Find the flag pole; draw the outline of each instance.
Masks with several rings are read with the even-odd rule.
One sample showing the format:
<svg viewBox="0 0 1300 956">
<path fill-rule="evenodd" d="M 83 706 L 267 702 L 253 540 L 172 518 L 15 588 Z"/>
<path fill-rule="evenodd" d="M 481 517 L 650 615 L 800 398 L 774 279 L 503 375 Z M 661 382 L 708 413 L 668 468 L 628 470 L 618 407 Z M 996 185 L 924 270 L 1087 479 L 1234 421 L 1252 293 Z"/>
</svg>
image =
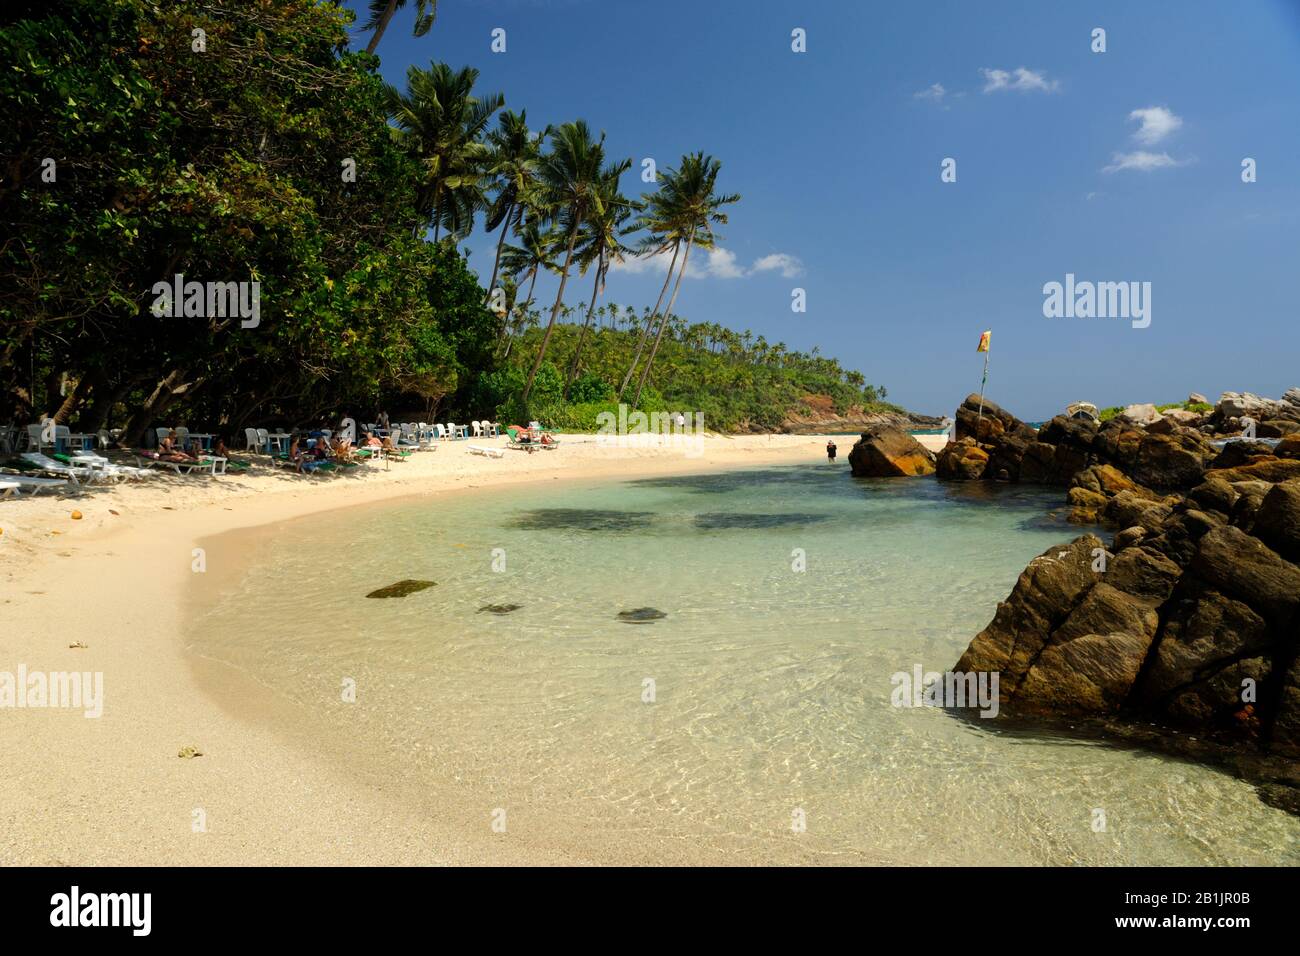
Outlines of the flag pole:
<svg viewBox="0 0 1300 956">
<path fill-rule="evenodd" d="M 989 360 L 989 356 L 991 349 L 991 336 L 989 344 L 985 351 L 985 358 L 983 375 L 981 385 L 979 404 L 979 412 L 977 418 L 977 423 L 976 440 L 978 440 L 978 427 L 982 420 L 983 397 L 986 383 Z"/>
</svg>

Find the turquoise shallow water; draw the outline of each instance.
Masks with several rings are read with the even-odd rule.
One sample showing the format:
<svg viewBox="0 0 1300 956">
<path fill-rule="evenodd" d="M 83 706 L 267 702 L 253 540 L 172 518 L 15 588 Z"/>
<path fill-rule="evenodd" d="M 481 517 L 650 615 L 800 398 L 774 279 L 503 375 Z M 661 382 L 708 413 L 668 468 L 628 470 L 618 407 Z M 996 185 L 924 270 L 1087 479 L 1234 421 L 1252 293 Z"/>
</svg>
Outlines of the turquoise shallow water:
<svg viewBox="0 0 1300 956">
<path fill-rule="evenodd" d="M 930 479 L 853 481 L 842 464 L 630 481 L 527 487 L 353 509 L 282 526 L 251 551 L 253 562 L 193 619 L 189 640 L 196 653 L 235 665 L 320 719 L 321 733 L 342 734 L 430 800 L 508 809 L 513 829 L 606 859 L 1036 864 L 1232 864 L 1300 862 L 1300 821 L 1260 804 L 1249 785 L 1203 767 L 1095 743 L 1003 732 L 935 710 L 891 707 L 892 673 L 950 668 L 1034 555 L 1079 533 L 1059 520 L 1060 493 L 941 484 Z M 404 578 L 434 579 L 437 586 L 401 599 L 367 600 L 365 593 Z M 668 615 L 649 624 L 624 624 L 618 612 L 649 607 Z M 356 703 L 339 699 L 344 678 L 356 680 Z M 506 616 L 480 610 L 491 603 L 521 605 Z M 1092 829 L 1098 809 L 1107 817 L 1104 833 Z"/>
</svg>

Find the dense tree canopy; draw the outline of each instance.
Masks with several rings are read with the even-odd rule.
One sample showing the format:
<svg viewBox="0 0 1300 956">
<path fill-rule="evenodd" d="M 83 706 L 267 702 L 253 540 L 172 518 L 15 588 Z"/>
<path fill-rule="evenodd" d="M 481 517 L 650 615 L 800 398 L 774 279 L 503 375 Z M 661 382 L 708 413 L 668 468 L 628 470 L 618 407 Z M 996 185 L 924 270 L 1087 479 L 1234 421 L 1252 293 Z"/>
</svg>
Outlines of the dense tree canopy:
<svg viewBox="0 0 1300 956">
<path fill-rule="evenodd" d="M 423 419 L 544 416 L 558 425 L 585 426 L 635 378 L 635 397 L 709 412 L 716 427 L 772 426 L 804 393 L 833 394 L 836 405 L 870 404 L 884 395 L 833 363 L 810 366 L 788 351 L 753 347 L 753 335 L 679 321 L 672 311 L 691 244 L 708 246 L 719 206 L 736 200 L 713 191 L 721 164 L 702 154 L 688 155 L 643 206 L 619 191 L 629 160 L 606 156 L 603 138 L 581 121 L 530 131 L 523 110 L 503 110 L 504 96 L 474 90 L 477 72 L 436 63 L 409 71 L 405 91 L 389 88 L 378 75 L 376 57 L 349 48 L 350 11 L 321 0 L 66 0 L 58 4 L 16 2 L 0 19 L 0 225 L 0 421 L 32 422 L 50 415 L 85 432 L 113 425 L 132 443 L 153 423 L 187 423 L 234 438 L 244 426 L 302 425 L 350 411 L 362 419 L 381 406 Z M 647 231 L 642 250 L 676 250 L 674 295 L 634 319 L 598 303 L 633 230 Z M 490 288 L 483 288 L 455 244 L 480 222 L 493 238 Z M 213 290 L 227 285 L 257 303 L 257 316 L 213 308 Z M 539 274 L 562 277 L 543 330 L 533 293 Z M 177 276 L 201 285 L 194 309 L 188 294 L 158 298 Z M 568 305 L 564 279 L 591 272 L 576 294 Z M 378 32 L 395 5 L 377 3 L 372 26 Z"/>
</svg>

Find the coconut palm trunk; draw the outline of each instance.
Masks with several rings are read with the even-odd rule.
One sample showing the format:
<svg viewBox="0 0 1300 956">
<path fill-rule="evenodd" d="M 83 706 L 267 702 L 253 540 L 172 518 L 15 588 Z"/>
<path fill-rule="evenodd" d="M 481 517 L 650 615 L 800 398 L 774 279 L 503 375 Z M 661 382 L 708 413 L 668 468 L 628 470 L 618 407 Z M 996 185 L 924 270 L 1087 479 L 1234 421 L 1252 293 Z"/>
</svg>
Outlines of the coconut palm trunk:
<svg viewBox="0 0 1300 956">
<path fill-rule="evenodd" d="M 640 333 L 636 350 L 632 362 L 618 391 L 616 401 L 621 401 L 624 394 L 640 360 L 649 331 L 671 281 L 679 250 L 679 244 L 675 244 L 669 269 L 654 309 Z"/>
<path fill-rule="evenodd" d="M 527 311 L 533 300 L 533 293 L 539 270 L 539 265 L 534 265 L 531 270 L 531 276 L 528 295 L 523 307 L 520 311 L 523 316 L 527 316 Z M 513 332 L 508 327 L 507 332 L 507 345 L 503 360 L 508 359 L 513 343 Z"/>
<path fill-rule="evenodd" d="M 395 14 L 397 5 L 397 0 L 390 0 L 381 19 L 377 25 L 367 46 L 366 53 L 373 54 L 379 43 L 388 25 Z"/>
<path fill-rule="evenodd" d="M 596 275 L 593 284 L 593 290 L 585 322 L 584 322 L 567 377 L 563 394 L 563 398 L 567 402 L 571 386 L 576 377 L 579 365 L 581 353 L 593 316 L 602 276 L 601 264 L 597 262 Z"/>
<path fill-rule="evenodd" d="M 543 360 L 563 301 L 563 297 L 572 260 L 581 217 L 574 215 L 558 292 L 539 351 L 531 369 L 523 395 L 523 400 L 526 405 Z"/>
<path fill-rule="evenodd" d="M 485 305 L 490 299 L 497 279 L 504 241 L 509 231 L 510 224 L 515 210 L 515 204 L 512 203 L 508 209 L 502 223 L 501 230 L 497 246 L 492 273 L 485 298 Z"/>
<path fill-rule="evenodd" d="M 693 227 L 689 234 L 672 295 L 660 323 L 652 349 L 640 378 L 632 406 L 633 411 L 638 407 L 643 388 L 647 381 L 665 330 L 686 271 L 695 231 Z"/>
</svg>

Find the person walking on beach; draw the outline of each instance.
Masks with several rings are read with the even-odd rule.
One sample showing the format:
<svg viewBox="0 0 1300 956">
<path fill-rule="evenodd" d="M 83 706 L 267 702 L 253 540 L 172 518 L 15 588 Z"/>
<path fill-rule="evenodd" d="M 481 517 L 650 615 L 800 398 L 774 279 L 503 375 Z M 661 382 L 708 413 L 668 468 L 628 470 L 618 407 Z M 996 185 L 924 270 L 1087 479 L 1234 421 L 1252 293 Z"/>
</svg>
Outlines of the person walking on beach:
<svg viewBox="0 0 1300 956">
<path fill-rule="evenodd" d="M 826 448 L 828 460 L 833 463 L 836 459 L 837 451 L 837 447 L 833 439 L 828 440 Z"/>
</svg>

